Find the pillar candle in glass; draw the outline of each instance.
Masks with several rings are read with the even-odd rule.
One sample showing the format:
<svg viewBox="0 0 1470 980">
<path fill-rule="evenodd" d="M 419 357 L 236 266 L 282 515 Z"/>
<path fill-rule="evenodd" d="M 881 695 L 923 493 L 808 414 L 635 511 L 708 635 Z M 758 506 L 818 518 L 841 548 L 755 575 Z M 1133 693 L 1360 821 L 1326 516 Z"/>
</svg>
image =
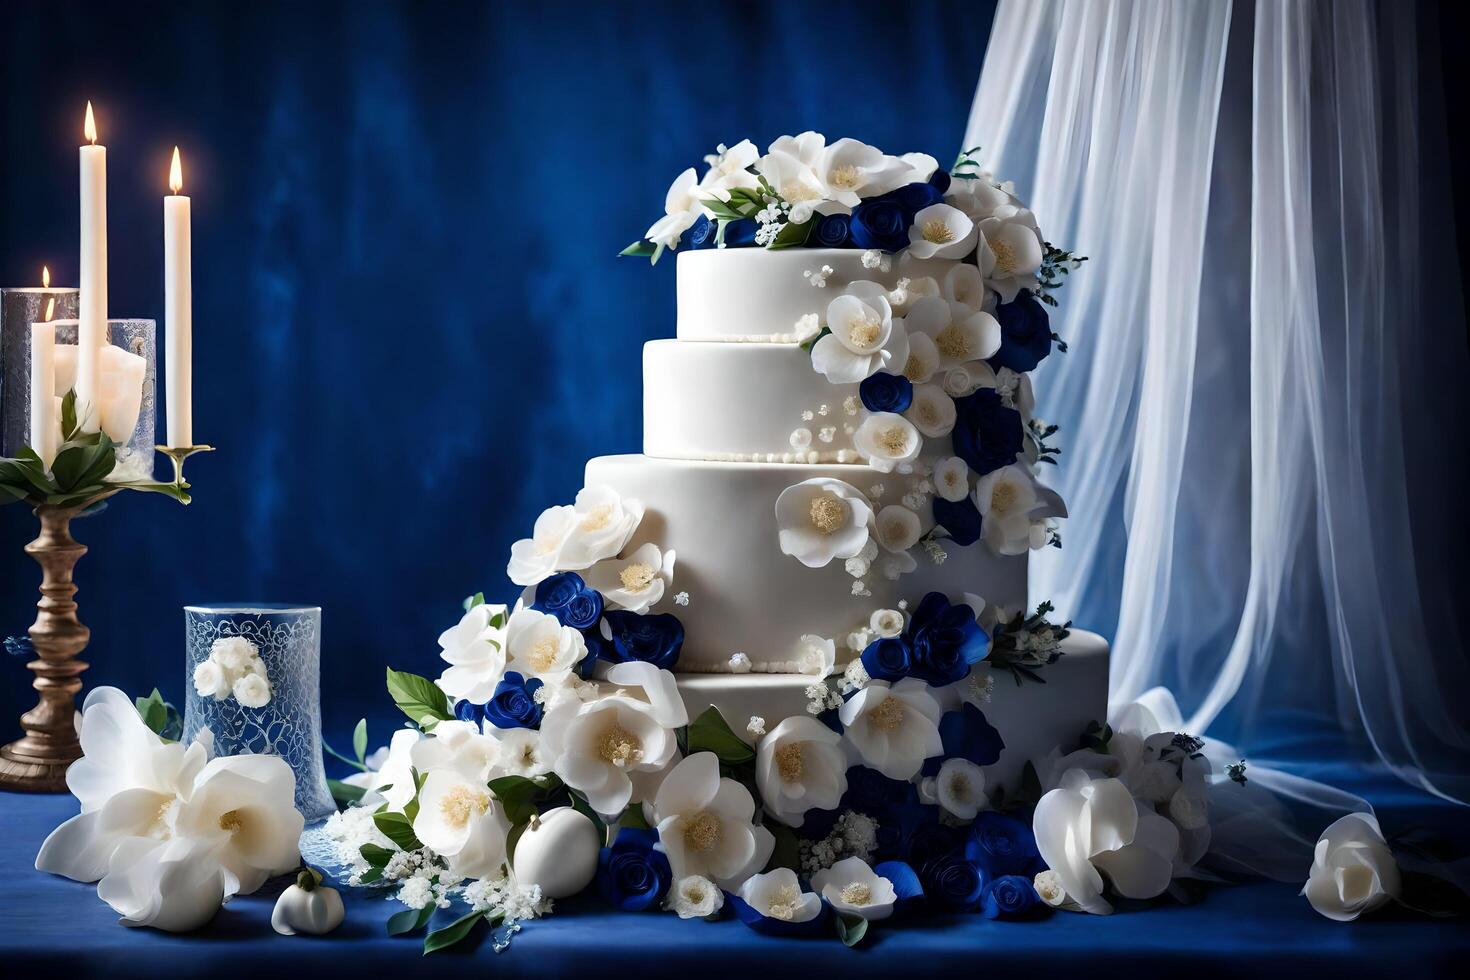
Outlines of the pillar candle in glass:
<svg viewBox="0 0 1470 980">
<path fill-rule="evenodd" d="M 75 287 L 50 287 L 48 271 L 42 270 L 43 287 L 0 288 L 0 456 L 14 457 L 22 446 L 29 445 L 30 392 L 31 324 L 46 320 L 47 303 L 54 303 L 54 320 L 77 318 L 79 293 Z M 57 393 L 64 394 L 66 389 L 58 388 Z"/>
<path fill-rule="evenodd" d="M 51 468 L 60 443 L 60 425 L 56 407 L 55 337 L 56 327 L 52 322 L 32 323 L 30 395 L 30 431 L 29 444 L 47 470 Z"/>
</svg>

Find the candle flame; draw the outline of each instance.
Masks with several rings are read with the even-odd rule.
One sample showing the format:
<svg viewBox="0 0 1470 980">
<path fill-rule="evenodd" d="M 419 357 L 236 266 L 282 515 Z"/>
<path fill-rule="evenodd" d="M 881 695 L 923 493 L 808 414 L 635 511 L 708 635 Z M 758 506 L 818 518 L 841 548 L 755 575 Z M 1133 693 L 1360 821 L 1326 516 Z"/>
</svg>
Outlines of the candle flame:
<svg viewBox="0 0 1470 980">
<path fill-rule="evenodd" d="M 54 297 L 49 297 L 45 313 L 44 320 L 48 322 L 52 320 L 54 315 L 55 299 Z"/>
<path fill-rule="evenodd" d="M 179 148 L 175 146 L 173 152 L 169 178 L 169 186 L 173 194 L 179 194 L 182 187 L 182 178 L 181 161 Z"/>
<path fill-rule="evenodd" d="M 88 139 L 91 144 L 95 145 L 97 141 L 97 133 L 92 104 L 89 99 L 86 105 L 86 110 L 84 126 L 84 136 Z"/>
<path fill-rule="evenodd" d="M 49 268 L 43 264 L 42 283 L 44 288 L 49 288 L 50 279 Z"/>
</svg>

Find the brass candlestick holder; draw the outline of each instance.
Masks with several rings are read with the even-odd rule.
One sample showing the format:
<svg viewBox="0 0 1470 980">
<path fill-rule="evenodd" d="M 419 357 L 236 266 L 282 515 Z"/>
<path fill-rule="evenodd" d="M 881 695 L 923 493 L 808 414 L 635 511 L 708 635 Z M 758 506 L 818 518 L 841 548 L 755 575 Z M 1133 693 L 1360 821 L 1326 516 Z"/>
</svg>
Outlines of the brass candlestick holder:
<svg viewBox="0 0 1470 980">
<path fill-rule="evenodd" d="M 82 755 L 75 724 L 75 699 L 82 686 L 81 675 L 89 665 L 76 659 L 89 643 L 90 631 L 78 618 L 74 566 L 89 549 L 70 536 L 70 521 L 79 514 L 125 489 L 167 493 L 187 505 L 189 484 L 183 479 L 183 461 L 197 452 L 212 451 L 212 447 L 158 447 L 174 463 L 174 483 L 121 483 L 102 489 L 78 502 L 62 505 L 39 503 L 33 508 L 42 528 L 39 536 L 24 548 L 41 566 L 43 573 L 37 619 L 28 632 L 37 657 L 26 666 L 37 676 L 32 686 L 39 692 L 38 705 L 20 717 L 24 737 L 0 748 L 0 789 L 36 792 L 65 792 L 65 770 Z"/>
</svg>

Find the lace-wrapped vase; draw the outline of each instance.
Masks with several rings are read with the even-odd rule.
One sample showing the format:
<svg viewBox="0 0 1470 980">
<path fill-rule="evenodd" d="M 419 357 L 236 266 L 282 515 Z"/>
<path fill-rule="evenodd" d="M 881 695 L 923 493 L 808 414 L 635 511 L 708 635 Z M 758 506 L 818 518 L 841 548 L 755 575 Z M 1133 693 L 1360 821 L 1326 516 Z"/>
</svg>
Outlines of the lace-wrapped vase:
<svg viewBox="0 0 1470 980">
<path fill-rule="evenodd" d="M 280 756 L 295 771 L 295 805 L 309 823 L 336 811 L 325 777 L 320 734 L 320 608 L 266 604 L 185 607 L 187 663 L 184 739 L 188 743 L 205 727 L 214 735 L 214 755 L 265 754 Z"/>
</svg>

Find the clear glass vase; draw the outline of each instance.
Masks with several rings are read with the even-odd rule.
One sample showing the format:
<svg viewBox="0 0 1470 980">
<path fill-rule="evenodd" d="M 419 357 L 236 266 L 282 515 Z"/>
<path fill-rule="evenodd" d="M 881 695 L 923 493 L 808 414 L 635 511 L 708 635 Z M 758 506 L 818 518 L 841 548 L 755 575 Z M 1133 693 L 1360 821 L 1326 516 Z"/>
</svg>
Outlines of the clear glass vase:
<svg viewBox="0 0 1470 980">
<path fill-rule="evenodd" d="M 215 755 L 266 754 L 280 756 L 295 771 L 295 805 L 309 823 L 335 812 L 323 765 L 320 711 L 320 607 L 267 604 L 223 604 L 185 607 L 187 662 L 184 739 L 187 743 L 206 727 L 213 735 Z"/>
</svg>

